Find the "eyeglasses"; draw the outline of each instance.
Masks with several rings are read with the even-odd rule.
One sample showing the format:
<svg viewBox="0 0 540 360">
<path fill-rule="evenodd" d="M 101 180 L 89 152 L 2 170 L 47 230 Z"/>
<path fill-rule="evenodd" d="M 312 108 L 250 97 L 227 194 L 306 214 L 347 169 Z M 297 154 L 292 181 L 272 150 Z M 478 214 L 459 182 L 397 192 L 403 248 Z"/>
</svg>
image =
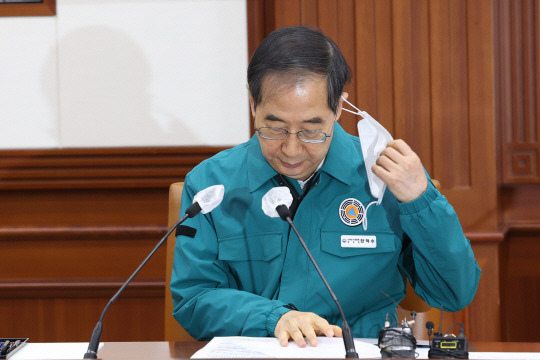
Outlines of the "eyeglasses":
<svg viewBox="0 0 540 360">
<path fill-rule="evenodd" d="M 272 140 L 282 140 L 286 138 L 289 134 L 296 134 L 301 142 L 312 143 L 321 143 L 325 141 L 327 137 L 331 137 L 331 135 L 327 135 L 325 132 L 313 130 L 301 130 L 295 133 L 292 133 L 287 130 L 283 128 L 267 127 L 261 127 L 253 129 L 258 132 L 259 136 L 265 139 Z"/>
</svg>

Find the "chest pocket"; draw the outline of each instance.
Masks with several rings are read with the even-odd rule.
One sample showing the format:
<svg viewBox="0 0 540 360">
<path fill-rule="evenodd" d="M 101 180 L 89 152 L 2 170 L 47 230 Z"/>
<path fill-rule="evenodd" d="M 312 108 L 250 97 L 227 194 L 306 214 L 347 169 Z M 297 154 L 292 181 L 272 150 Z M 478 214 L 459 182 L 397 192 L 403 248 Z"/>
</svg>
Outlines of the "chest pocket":
<svg viewBox="0 0 540 360">
<path fill-rule="evenodd" d="M 395 234 L 389 231 L 384 232 L 371 232 L 363 235 L 369 235 L 376 236 L 377 244 L 375 248 L 350 248 L 341 247 L 341 235 L 359 235 L 361 232 L 352 230 L 346 231 L 338 231 L 321 229 L 321 250 L 326 253 L 345 258 L 354 256 L 367 255 L 390 253 L 394 253 L 396 249 L 396 238 Z"/>
<path fill-rule="evenodd" d="M 226 261 L 269 261 L 281 254 L 281 240 L 282 234 L 278 232 L 273 232 L 271 233 L 264 233 L 250 234 L 242 236 L 223 238 L 218 239 L 218 259 Z"/>
</svg>

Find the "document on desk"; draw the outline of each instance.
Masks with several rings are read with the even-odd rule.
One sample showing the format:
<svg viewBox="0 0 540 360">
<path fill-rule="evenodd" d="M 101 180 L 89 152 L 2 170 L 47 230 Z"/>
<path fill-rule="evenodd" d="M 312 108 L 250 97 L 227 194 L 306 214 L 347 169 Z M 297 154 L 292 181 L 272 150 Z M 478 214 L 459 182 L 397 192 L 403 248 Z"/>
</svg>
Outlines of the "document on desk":
<svg viewBox="0 0 540 360">
<path fill-rule="evenodd" d="M 22 348 L 10 357 L 10 360 L 30 360 L 37 359 L 41 360 L 50 359 L 82 359 L 88 348 L 88 342 L 83 343 L 28 343 Z M 99 350 L 103 347 L 105 343 L 100 343 Z"/>
<path fill-rule="evenodd" d="M 317 347 L 308 346 L 301 348 L 291 341 L 287 347 L 281 347 L 277 338 L 249 337 L 215 337 L 202 349 L 194 354 L 190 359 L 233 358 L 322 358 L 328 359 L 333 358 L 345 358 L 345 352 L 343 338 L 333 338 L 319 337 Z M 360 358 L 380 358 L 380 350 L 376 345 L 355 339 L 356 350 Z"/>
</svg>

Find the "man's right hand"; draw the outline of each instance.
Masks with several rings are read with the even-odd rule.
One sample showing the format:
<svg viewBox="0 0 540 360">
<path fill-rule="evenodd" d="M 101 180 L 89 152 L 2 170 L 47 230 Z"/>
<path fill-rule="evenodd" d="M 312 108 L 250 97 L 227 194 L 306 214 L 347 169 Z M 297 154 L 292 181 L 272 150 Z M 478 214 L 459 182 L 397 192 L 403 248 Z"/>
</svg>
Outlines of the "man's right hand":
<svg viewBox="0 0 540 360">
<path fill-rule="evenodd" d="M 342 329 L 338 326 L 329 324 L 328 321 L 313 313 L 296 311 L 292 310 L 282 315 L 276 325 L 274 333 L 280 342 L 280 345 L 284 347 L 288 345 L 289 339 L 291 339 L 295 341 L 299 347 L 304 347 L 307 345 L 306 340 L 310 343 L 311 346 L 317 346 L 318 342 L 317 337 L 319 335 L 324 335 L 328 337 L 342 337 Z"/>
</svg>

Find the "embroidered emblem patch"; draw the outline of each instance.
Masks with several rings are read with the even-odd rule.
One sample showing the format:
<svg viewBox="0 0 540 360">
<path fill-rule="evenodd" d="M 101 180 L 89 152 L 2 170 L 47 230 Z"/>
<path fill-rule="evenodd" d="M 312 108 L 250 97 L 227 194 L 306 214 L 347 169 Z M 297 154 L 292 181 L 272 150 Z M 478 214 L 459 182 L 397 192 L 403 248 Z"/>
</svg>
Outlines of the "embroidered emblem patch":
<svg viewBox="0 0 540 360">
<path fill-rule="evenodd" d="M 339 215 L 343 223 L 349 226 L 357 226 L 361 224 L 364 220 L 365 214 L 365 209 L 362 203 L 356 199 L 352 198 L 348 198 L 341 203 L 339 210 Z"/>
</svg>

